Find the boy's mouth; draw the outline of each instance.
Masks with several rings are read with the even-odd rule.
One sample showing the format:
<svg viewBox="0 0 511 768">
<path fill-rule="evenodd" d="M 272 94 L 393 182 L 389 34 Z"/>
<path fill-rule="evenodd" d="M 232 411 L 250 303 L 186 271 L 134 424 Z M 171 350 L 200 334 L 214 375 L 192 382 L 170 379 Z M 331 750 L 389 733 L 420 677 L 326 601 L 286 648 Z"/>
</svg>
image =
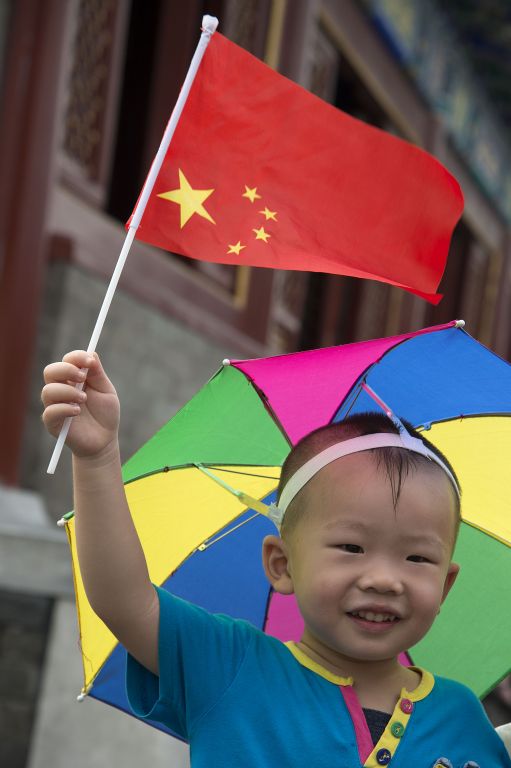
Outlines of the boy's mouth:
<svg viewBox="0 0 511 768">
<path fill-rule="evenodd" d="M 348 612 L 348 615 L 356 619 L 360 619 L 364 621 L 378 624 L 383 623 L 393 623 L 400 620 L 398 616 L 390 613 L 376 612 L 365 610 Z"/>
</svg>

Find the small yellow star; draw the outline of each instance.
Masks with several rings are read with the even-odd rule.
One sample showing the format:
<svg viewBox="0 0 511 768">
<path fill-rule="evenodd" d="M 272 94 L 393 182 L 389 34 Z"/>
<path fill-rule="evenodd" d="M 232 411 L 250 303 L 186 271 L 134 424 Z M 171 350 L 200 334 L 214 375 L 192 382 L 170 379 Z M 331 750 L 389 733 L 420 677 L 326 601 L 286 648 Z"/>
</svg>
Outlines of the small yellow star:
<svg viewBox="0 0 511 768">
<path fill-rule="evenodd" d="M 273 219 L 271 220 L 277 221 L 277 212 L 271 211 L 265 206 L 264 210 L 260 210 L 259 213 L 265 216 L 266 220 Z"/>
<path fill-rule="evenodd" d="M 251 230 L 256 233 L 256 240 L 263 240 L 266 244 L 268 241 L 268 239 L 272 236 L 264 230 L 264 226 L 260 228 Z"/>
<path fill-rule="evenodd" d="M 247 247 L 240 242 L 239 240 L 238 243 L 234 245 L 228 245 L 229 249 L 226 254 L 234 254 L 239 255 L 241 250 Z"/>
<path fill-rule="evenodd" d="M 158 196 L 176 203 L 180 206 L 180 229 L 184 226 L 195 213 L 214 224 L 216 223 L 202 204 L 212 193 L 215 189 L 203 190 L 197 190 L 192 188 L 181 169 L 179 169 L 180 188 L 159 194 Z"/>
<path fill-rule="evenodd" d="M 252 203 L 254 202 L 256 198 L 261 200 L 261 196 L 257 193 L 257 187 L 251 188 L 249 188 L 246 184 L 245 186 L 245 191 L 242 195 L 242 197 L 245 197 L 249 199 Z"/>
</svg>

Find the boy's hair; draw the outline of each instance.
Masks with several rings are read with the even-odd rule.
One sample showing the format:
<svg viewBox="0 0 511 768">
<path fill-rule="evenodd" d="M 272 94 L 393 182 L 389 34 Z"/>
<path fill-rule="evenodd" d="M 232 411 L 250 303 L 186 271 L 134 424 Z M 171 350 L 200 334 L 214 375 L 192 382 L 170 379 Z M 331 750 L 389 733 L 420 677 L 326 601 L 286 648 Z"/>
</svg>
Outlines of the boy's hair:
<svg viewBox="0 0 511 768">
<path fill-rule="evenodd" d="M 277 504 L 288 481 L 302 465 L 314 456 L 333 445 L 355 437 L 379 433 L 399 434 L 399 429 L 388 417 L 379 412 L 365 412 L 347 417 L 343 421 L 321 427 L 308 434 L 294 446 L 284 462 L 277 491 Z M 394 506 L 397 505 L 403 482 L 409 472 L 419 466 L 437 466 L 426 457 L 412 451 L 397 447 L 372 448 L 369 452 L 376 458 L 378 467 L 383 467 L 390 482 Z M 281 534 L 283 538 L 289 537 L 304 513 L 306 507 L 300 494 L 292 501 L 287 510 L 282 523 Z M 452 473 L 459 487 L 459 483 L 453 468 L 443 453 L 405 420 L 400 419 L 411 436 L 419 439 L 440 458 Z M 456 521 L 454 543 L 457 537 L 461 518 L 460 509 L 460 501 L 458 494 L 454 494 L 456 507 Z"/>
</svg>

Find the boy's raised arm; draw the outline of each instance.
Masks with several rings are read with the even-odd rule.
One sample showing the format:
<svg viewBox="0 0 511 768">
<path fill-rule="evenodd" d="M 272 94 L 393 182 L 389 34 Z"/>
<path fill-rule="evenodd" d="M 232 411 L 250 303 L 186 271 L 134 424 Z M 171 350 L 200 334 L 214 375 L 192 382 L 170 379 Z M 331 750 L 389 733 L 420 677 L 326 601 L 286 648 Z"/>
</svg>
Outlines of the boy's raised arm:
<svg viewBox="0 0 511 768">
<path fill-rule="evenodd" d="M 124 492 L 118 441 L 119 403 L 115 390 L 105 373 L 96 354 L 93 359 L 81 350 L 66 354 L 62 362 L 48 365 L 44 371 L 45 385 L 41 395 L 44 406 L 43 421 L 49 432 L 57 436 L 66 416 L 74 416 L 67 442 L 73 453 L 75 524 L 78 555 L 83 582 L 91 606 L 117 638 L 138 661 L 154 673 L 158 674 L 158 636 L 159 606 L 156 593 L 151 584 L 144 555 L 131 516 Z M 86 393 L 82 395 L 75 387 L 76 382 L 85 380 L 80 368 L 88 368 Z"/>
</svg>

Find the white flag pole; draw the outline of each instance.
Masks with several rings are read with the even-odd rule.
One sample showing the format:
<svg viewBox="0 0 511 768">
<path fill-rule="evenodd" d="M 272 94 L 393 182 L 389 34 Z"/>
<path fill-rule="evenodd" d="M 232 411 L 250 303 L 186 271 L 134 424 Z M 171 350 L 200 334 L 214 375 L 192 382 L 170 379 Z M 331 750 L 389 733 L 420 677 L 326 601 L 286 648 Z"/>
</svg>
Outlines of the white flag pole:
<svg viewBox="0 0 511 768">
<path fill-rule="evenodd" d="M 154 159 L 139 199 L 132 216 L 127 235 L 106 293 L 87 350 L 91 355 L 95 350 L 112 300 L 131 246 L 167 151 L 207 46 L 218 25 L 218 19 L 207 15 L 202 18 L 202 33 L 180 93 L 166 128 L 158 151 Z M 47 469 L 47 474 L 54 474 L 72 421 L 72 417 L 67 417 L 63 424 Z M 79 383 L 76 388 L 83 389 L 84 383 Z"/>
</svg>

